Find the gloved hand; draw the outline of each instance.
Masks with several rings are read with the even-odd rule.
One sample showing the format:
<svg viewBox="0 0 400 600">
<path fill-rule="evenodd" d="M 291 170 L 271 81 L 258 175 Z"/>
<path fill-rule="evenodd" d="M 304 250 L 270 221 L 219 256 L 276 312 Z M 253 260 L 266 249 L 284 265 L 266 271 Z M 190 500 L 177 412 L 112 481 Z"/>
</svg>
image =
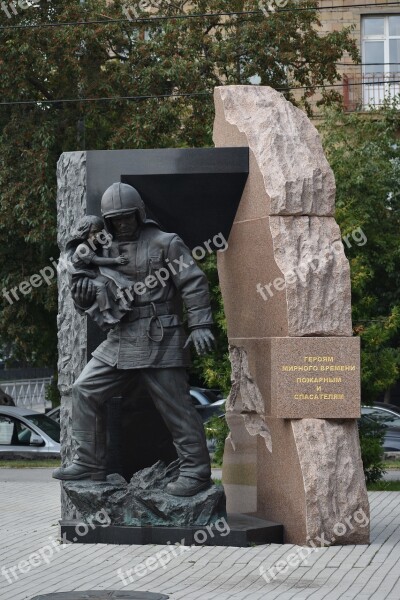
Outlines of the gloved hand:
<svg viewBox="0 0 400 600">
<path fill-rule="evenodd" d="M 96 299 L 96 291 L 95 287 L 90 279 L 85 277 L 85 278 L 80 279 L 73 285 L 71 289 L 72 297 L 74 301 L 77 305 L 83 309 L 90 308 Z"/>
<path fill-rule="evenodd" d="M 215 349 L 215 339 L 212 333 L 210 328 L 204 327 L 205 328 L 194 329 L 191 333 L 185 345 L 185 349 L 192 343 L 194 344 L 196 351 L 199 355 L 204 355 L 211 352 Z"/>
</svg>

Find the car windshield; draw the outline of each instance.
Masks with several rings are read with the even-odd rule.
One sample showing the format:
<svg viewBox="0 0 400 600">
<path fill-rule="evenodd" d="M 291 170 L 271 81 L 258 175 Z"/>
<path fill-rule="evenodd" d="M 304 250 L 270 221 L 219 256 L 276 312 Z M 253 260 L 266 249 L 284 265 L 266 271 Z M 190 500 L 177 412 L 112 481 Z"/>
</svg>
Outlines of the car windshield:
<svg viewBox="0 0 400 600">
<path fill-rule="evenodd" d="M 195 388 L 191 388 L 190 391 L 191 396 L 196 399 L 196 403 L 204 406 L 208 406 L 219 400 L 214 392 L 210 390 L 207 390 Z"/>
<path fill-rule="evenodd" d="M 209 402 L 207 398 L 196 390 L 192 389 L 190 389 L 190 396 L 192 401 L 194 405 L 199 406 L 208 406 Z"/>
<path fill-rule="evenodd" d="M 379 422 L 388 426 L 396 427 L 400 427 L 400 417 L 395 416 L 394 414 L 384 410 L 378 410 L 373 408 L 369 409 L 364 408 L 363 413 L 368 415 L 371 418 Z"/>
<path fill-rule="evenodd" d="M 39 428 L 51 438 L 54 442 L 60 443 L 60 428 L 59 424 L 50 418 L 46 415 L 42 414 L 33 414 L 31 415 L 26 415 L 25 418 L 31 422 Z"/>
<path fill-rule="evenodd" d="M 203 392 L 210 401 L 211 403 L 215 402 L 219 400 L 218 396 L 213 392 L 209 390 L 204 390 Z"/>
</svg>

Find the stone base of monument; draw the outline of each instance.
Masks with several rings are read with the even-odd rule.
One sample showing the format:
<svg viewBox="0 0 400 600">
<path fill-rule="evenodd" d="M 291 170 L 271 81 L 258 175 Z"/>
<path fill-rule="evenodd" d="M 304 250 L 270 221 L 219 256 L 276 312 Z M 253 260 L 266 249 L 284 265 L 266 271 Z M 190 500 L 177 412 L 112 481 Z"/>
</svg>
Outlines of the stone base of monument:
<svg viewBox="0 0 400 600">
<path fill-rule="evenodd" d="M 130 545 L 156 545 L 179 544 L 183 546 L 199 545 L 204 546 L 245 547 L 274 543 L 283 544 L 283 526 L 279 524 L 249 515 L 239 514 L 232 514 L 213 524 L 205 526 L 165 527 L 156 527 L 152 526 L 142 527 L 118 526 L 113 525 L 107 526 L 85 526 L 85 535 L 82 535 L 82 524 L 77 521 L 60 521 L 62 539 L 72 543 Z"/>
<path fill-rule="evenodd" d="M 161 462 L 135 473 L 129 483 L 119 474 L 108 475 L 106 481 L 100 482 L 87 480 L 63 482 L 63 488 L 77 513 L 77 519 L 60 521 L 62 539 L 72 543 L 139 545 L 152 544 L 164 545 L 169 544 L 246 547 L 253 544 L 283 543 L 283 529 L 281 525 L 274 522 L 264 520 L 251 515 L 233 514 L 228 517 L 226 511 L 226 500 L 223 486 L 213 484 L 207 489 L 191 497 L 179 497 L 168 494 L 165 489 L 168 483 L 175 480 L 179 474 L 179 461 L 167 465 Z"/>
<path fill-rule="evenodd" d="M 168 494 L 166 490 L 168 483 L 175 481 L 179 475 L 179 460 L 169 464 L 159 461 L 154 465 L 135 473 L 129 483 L 119 474 L 108 475 L 105 481 L 94 481 L 88 480 L 63 482 L 63 488 L 77 512 L 77 518 L 81 519 L 82 524 L 141 527 L 145 526 L 166 527 L 206 526 L 226 517 L 226 499 L 222 485 L 212 485 L 207 489 L 191 497 L 179 497 Z"/>
</svg>

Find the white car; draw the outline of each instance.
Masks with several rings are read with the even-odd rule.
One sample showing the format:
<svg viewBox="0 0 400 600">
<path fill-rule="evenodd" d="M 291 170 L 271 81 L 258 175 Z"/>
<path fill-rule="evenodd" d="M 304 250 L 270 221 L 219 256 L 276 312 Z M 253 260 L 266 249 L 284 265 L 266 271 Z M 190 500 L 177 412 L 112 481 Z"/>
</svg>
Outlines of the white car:
<svg viewBox="0 0 400 600">
<path fill-rule="evenodd" d="M 60 458 L 60 426 L 45 414 L 39 413 L 30 409 L 25 409 L 17 407 L 10 407 L 0 406 L 0 458 Z"/>
<path fill-rule="evenodd" d="M 383 444 L 383 449 L 387 452 L 400 452 L 400 414 L 390 409 L 379 406 L 362 406 L 361 409 L 362 419 L 368 418 L 374 422 L 379 424 L 383 427 L 385 432 Z"/>
</svg>

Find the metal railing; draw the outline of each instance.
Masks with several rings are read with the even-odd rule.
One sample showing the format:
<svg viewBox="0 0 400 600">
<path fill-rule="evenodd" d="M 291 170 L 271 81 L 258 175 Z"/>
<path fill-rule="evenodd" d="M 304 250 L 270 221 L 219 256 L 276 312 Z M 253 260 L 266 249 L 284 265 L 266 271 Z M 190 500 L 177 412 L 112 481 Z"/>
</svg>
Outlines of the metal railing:
<svg viewBox="0 0 400 600">
<path fill-rule="evenodd" d="M 47 386 L 52 382 L 52 377 L 37 379 L 6 382 L 1 382 L 1 389 L 12 397 L 17 407 L 28 408 L 41 412 L 44 412 L 46 408 L 50 407 L 51 403 L 47 402 L 45 397 Z"/>
<path fill-rule="evenodd" d="M 343 75 L 343 99 L 344 109 L 347 111 L 367 110 L 372 107 L 378 107 L 383 105 L 385 101 L 391 100 L 400 94 L 400 72 L 394 72 L 390 73 L 379 73 Z"/>
</svg>

